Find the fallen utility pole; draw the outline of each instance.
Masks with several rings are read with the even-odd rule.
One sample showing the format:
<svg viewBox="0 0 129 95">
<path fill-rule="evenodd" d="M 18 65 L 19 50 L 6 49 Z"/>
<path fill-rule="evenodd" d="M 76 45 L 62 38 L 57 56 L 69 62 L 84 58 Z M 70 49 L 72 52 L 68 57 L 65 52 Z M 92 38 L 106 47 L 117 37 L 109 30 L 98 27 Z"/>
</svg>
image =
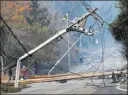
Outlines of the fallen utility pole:
<svg viewBox="0 0 129 95">
<path fill-rule="evenodd" d="M 73 28 L 75 27 L 72 27 L 76 24 L 78 24 L 86 18 L 90 16 L 91 14 L 92 13 L 88 13 L 79 18 L 75 21 L 74 20 L 72 24 L 71 24 L 63 30 L 60 31 L 50 38 L 44 42 L 40 44 L 40 45 L 35 48 L 31 50 L 27 53 L 26 53 L 17 60 L 16 73 L 15 82 L 14 87 L 18 88 L 19 77 L 20 69 L 21 61 L 26 58 L 30 55 L 31 55 L 36 52 L 43 47 L 55 39 L 67 32 L 72 31 L 70 30 L 75 30 L 75 31 L 77 30 Z M 77 32 L 85 33 L 87 36 L 88 32 L 87 31 L 83 31 L 78 29 Z M 94 9 L 92 12 L 94 13 L 97 9 Z"/>
<path fill-rule="evenodd" d="M 19 83 L 24 84 L 36 83 L 43 82 L 47 82 L 61 80 L 69 80 L 83 78 L 88 78 L 93 77 L 93 72 L 88 72 L 90 73 L 82 73 L 76 74 L 78 73 L 74 73 L 70 74 L 72 73 L 68 74 L 62 74 L 48 75 L 39 75 L 29 76 L 28 79 L 24 80 L 20 80 Z M 122 72 L 123 75 L 126 75 L 128 73 L 127 70 L 125 70 L 121 71 L 113 71 L 115 75 L 121 75 L 121 72 Z M 98 72 L 96 73 L 95 73 L 94 77 L 104 76 L 103 75 L 103 73 Z M 105 76 L 110 77 L 112 74 L 112 72 L 105 72 Z M 9 81 L 7 80 L 1 80 L 2 83 L 6 83 Z M 8 82 L 10 83 L 14 83 L 13 79 L 12 81 Z"/>
</svg>

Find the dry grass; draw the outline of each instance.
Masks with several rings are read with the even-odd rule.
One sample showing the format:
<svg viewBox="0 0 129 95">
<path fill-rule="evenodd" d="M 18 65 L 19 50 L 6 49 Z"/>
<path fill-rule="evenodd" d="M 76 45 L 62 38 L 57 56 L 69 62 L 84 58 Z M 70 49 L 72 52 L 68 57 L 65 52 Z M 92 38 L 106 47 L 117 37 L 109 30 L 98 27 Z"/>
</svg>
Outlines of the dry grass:
<svg viewBox="0 0 129 95">
<path fill-rule="evenodd" d="M 0 86 L 0 92 L 3 93 L 11 93 L 18 92 L 22 89 L 27 87 L 27 86 L 23 84 L 19 84 L 19 87 L 17 88 L 14 87 L 14 83 L 1 83 Z"/>
</svg>

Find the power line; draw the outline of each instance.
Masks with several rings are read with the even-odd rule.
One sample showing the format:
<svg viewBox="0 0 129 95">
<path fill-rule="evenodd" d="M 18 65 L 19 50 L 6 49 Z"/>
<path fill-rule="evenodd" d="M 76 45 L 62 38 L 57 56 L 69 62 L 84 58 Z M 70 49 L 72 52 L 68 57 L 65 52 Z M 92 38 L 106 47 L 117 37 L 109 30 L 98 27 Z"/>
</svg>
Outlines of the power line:
<svg viewBox="0 0 129 95">
<path fill-rule="evenodd" d="M 83 56 L 79 53 L 78 52 L 74 47 L 73 48 L 76 52 L 77 54 L 83 58 L 85 57 Z M 91 63 L 86 59 L 87 62 L 93 66 L 92 63 Z M 62 39 L 67 43 L 68 44 L 66 40 Z M 69 44 L 70 46 L 71 48 L 71 44 Z M 78 58 L 80 58 L 79 56 Z M 88 65 L 88 64 L 87 63 L 87 65 Z"/>
<path fill-rule="evenodd" d="M 4 19 L 0 16 L 1 19 L 8 29 L 13 35 L 18 42 L 22 47 L 27 54 L 30 55 L 26 49 L 22 44 L 17 37 L 13 32 L 9 26 L 7 24 Z"/>
<path fill-rule="evenodd" d="M 53 27 L 53 25 L 51 23 L 50 24 L 56 33 L 57 30 Z M 74 49 L 81 57 L 84 57 L 80 54 Z M 65 41 L 63 37 L 61 37 L 64 41 L 68 44 L 66 40 Z M 48 21 L 47 17 L 45 16 L 44 16 L 47 21 Z M 41 10 L 40 9 L 40 11 L 41 11 Z M 89 62 L 88 61 L 88 63 L 89 63 Z M 90 64 L 91 64 L 91 63 L 90 62 Z M 53 64 L 53 66 L 54 66 L 54 65 Z M 93 66 L 93 65 L 92 64 L 92 66 Z M 70 70 L 70 72 L 71 72 L 71 71 Z"/>
<path fill-rule="evenodd" d="M 4 21 L 3 21 L 8 28 L 17 40 L 22 47 L 25 51 L 25 52 L 29 53 L 28 52 L 20 42 L 18 39 L 11 30 Z M 53 27 L 53 29 L 54 29 L 54 28 Z M 28 55 L 29 55 L 29 54 L 28 53 Z"/>
<path fill-rule="evenodd" d="M 29 53 L 27 51 L 17 38 L 14 34 L 15 33 L 11 32 L 17 40 L 22 47 L 25 51 L 25 52 Z M 11 31 L 11 30 L 4 21 L 3 21 L 10 31 Z M 53 27 L 53 29 L 54 29 L 54 28 Z M 28 53 L 28 55 L 29 55 L 29 54 Z"/>
<path fill-rule="evenodd" d="M 51 26 L 54 30 L 56 34 L 57 31 L 54 26 L 50 23 Z M 68 44 L 66 40 L 64 40 L 64 39 L 61 35 L 60 37 Z M 47 17 L 43 14 L 46 20 L 48 21 Z M 82 58 L 84 57 L 78 53 Z M 87 61 L 87 62 L 93 66 L 92 64 Z M 41 9 L 40 10 L 39 8 L 40 12 L 42 12 Z M 71 46 L 70 43 L 69 46 Z M 73 47 L 73 49 L 74 49 L 74 48 Z"/>
<path fill-rule="evenodd" d="M 104 64 L 104 45 L 105 43 L 103 43 L 103 37 L 104 37 L 104 35 L 103 32 L 100 33 L 101 34 L 101 41 L 102 41 L 102 58 L 100 63 L 102 62 Z M 82 2 L 82 1 L 80 1 L 82 4 L 90 12 L 94 10 L 85 1 Z M 95 19 L 99 20 L 98 17 L 104 22 L 107 24 L 102 18 L 97 14 L 94 11 L 95 15 L 97 15 L 97 17 L 96 16 L 93 16 Z M 105 87 L 105 82 L 104 82 L 104 71 L 103 71 L 103 82 Z M 103 70 L 104 70 L 104 65 L 102 66 Z M 98 26 L 100 31 L 100 30 L 99 24 Z M 104 24 L 99 21 L 103 25 Z M 98 68 L 99 68 L 99 65 Z M 88 8 L 88 7 L 90 7 Z M 97 71 L 98 69 L 96 71 Z M 88 7 L 87 7 L 88 6 Z"/>
<path fill-rule="evenodd" d="M 56 34 L 57 32 L 57 31 L 51 23 L 49 23 L 54 30 Z M 47 21 L 49 21 L 47 17 L 43 14 L 43 15 Z M 40 12 L 43 12 L 41 11 L 43 10 L 39 9 Z"/>
<path fill-rule="evenodd" d="M 6 26 L 13 35 L 14 37 L 22 47 L 27 54 L 32 57 L 32 55 L 30 55 L 26 49 L 22 44 L 17 37 L 13 32 L 9 26 L 7 24 L 4 19 L 0 16 L 1 19 Z M 13 57 L 8 54 L 9 57 L 16 59 L 18 59 L 18 57 Z M 48 20 L 46 17 L 46 16 L 44 17 Z"/>
<path fill-rule="evenodd" d="M 54 25 L 50 24 L 53 28 L 55 31 L 57 30 L 52 26 Z M 61 38 L 68 44 L 67 41 L 64 40 L 62 36 Z M 45 15 L 46 20 L 48 20 L 46 16 Z M 77 52 L 79 55 L 83 57 L 82 55 L 81 55 Z M 87 62 L 89 63 L 88 60 Z M 93 66 L 91 63 L 90 64 Z M 76 51 L 76 50 L 75 49 L 75 51 Z M 56 32 L 55 32 L 55 33 L 56 33 Z"/>
<path fill-rule="evenodd" d="M 92 27 L 96 24 L 97 20 L 97 18 L 94 18 L 95 22 L 94 23 L 91 27 Z M 82 55 L 77 52 L 83 59 L 84 57 Z M 73 7 L 72 7 L 70 11 L 67 13 L 70 13 L 73 8 Z M 70 44 L 66 42 L 68 41 L 66 41 L 62 38 L 67 44 Z M 76 7 L 75 6 L 77 3 L 73 6 Z M 90 62 L 88 61 L 87 61 L 88 63 Z M 93 39 L 94 41 L 94 36 Z M 73 49 L 76 51 L 74 48 Z M 93 66 L 91 63 L 90 64 Z M 89 7 L 90 7 L 90 6 L 89 5 Z M 101 17 L 101 19 L 102 19 L 102 18 Z M 89 37 L 90 37 L 90 36 L 89 35 Z"/>
<path fill-rule="evenodd" d="M 51 26 L 54 30 L 56 34 L 56 32 L 57 31 L 54 26 L 50 23 Z M 75 50 L 73 46 L 73 48 L 79 55 L 80 56 L 83 58 L 84 58 L 81 54 L 80 55 L 76 49 Z M 60 35 L 61 39 L 62 39 L 68 44 L 66 40 L 61 36 Z M 48 21 L 47 17 L 44 15 L 45 19 Z M 93 66 L 87 59 L 86 61 Z M 93 27 L 96 23 L 96 20 L 95 23 L 94 22 Z M 68 11 L 71 12 L 71 11 L 72 10 Z M 70 43 L 69 46 L 71 46 Z M 75 6 L 77 3 L 74 5 Z M 41 11 L 40 8 L 39 10 Z"/>
<path fill-rule="evenodd" d="M 96 24 L 96 20 L 95 19 L 95 23 L 91 26 L 94 26 Z M 92 8 L 86 3 L 90 8 L 92 11 Z M 100 18 L 101 19 L 102 19 L 98 14 L 97 14 Z M 93 18 L 96 19 L 97 19 L 98 18 Z M 84 5 L 82 2 L 81 3 Z M 89 10 L 88 8 L 87 10 Z M 87 8 L 87 7 L 86 6 L 86 8 Z M 66 42 L 66 41 L 65 40 L 65 42 Z M 79 55 L 80 55 L 80 54 L 79 53 Z"/>
<path fill-rule="evenodd" d="M 7 57 L 13 58 L 14 59 L 18 59 L 20 57 L 9 55 L 11 54 L 7 54 L 4 46 L 6 45 L 1 41 L 1 48 L 2 48 L 5 50 L 1 51 L 3 50 L 1 49 L 0 52 Z"/>
<path fill-rule="evenodd" d="M 58 68 L 63 70 L 82 77 L 81 78 L 85 78 L 85 77 L 77 73 L 74 73 L 74 72 L 65 69 L 58 66 L 56 66 Z M 35 57 L 32 57 L 44 63 L 49 65 L 48 65 L 55 66 L 48 62 L 48 61 L 43 61 L 40 59 Z M 99 87 L 100 85 L 96 85 L 92 82 L 92 84 L 88 82 L 86 82 L 87 83 L 87 86 L 90 86 L 91 85 L 91 86 L 96 86 L 96 87 Z M 88 70 L 85 71 L 88 71 L 94 67 L 89 68 Z M 40 65 L 41 63 L 39 63 Z M 94 76 L 92 76 L 93 78 Z M 90 85 L 88 85 L 89 83 Z M 98 66 L 99 67 L 99 66 Z M 92 81 L 92 80 L 91 80 Z"/>
<path fill-rule="evenodd" d="M 71 71 L 65 69 L 58 66 L 56 66 L 58 68 L 71 73 L 79 76 L 82 78 L 86 78 L 85 77 L 77 73 L 75 73 Z M 53 65 L 46 61 L 42 61 L 41 59 L 34 57 L 36 59 L 40 61 L 49 65 L 53 66 L 55 65 Z M 90 83 L 87 82 L 87 83 L 92 85 L 93 86 L 97 86 Z M 90 70 L 89 68 L 87 71 Z M 40 62 L 40 64 L 41 64 L 41 63 Z"/>
<path fill-rule="evenodd" d="M 102 48 L 102 58 L 100 63 L 97 69 L 93 75 L 94 77 L 94 75 L 98 70 L 100 66 L 101 62 L 102 63 L 103 75 L 103 81 L 105 88 L 106 86 L 104 80 L 104 44 L 103 39 L 104 35 L 102 34 L 104 34 L 103 30 L 102 32 L 99 26 L 99 23 L 97 22 L 98 27 L 101 32 L 100 34 L 101 38 Z M 92 81 L 93 81 L 93 80 L 92 79 Z"/>
<path fill-rule="evenodd" d="M 80 0 L 81 4 L 90 12 L 94 10 L 89 6 L 89 4 L 88 4 L 84 1 L 82 1 Z M 104 22 L 108 25 L 110 25 L 105 21 L 95 12 L 93 14 L 96 16 L 98 16 L 96 17 L 93 18 L 99 19 L 97 18 L 98 17 L 103 21 Z M 89 7 L 89 8 L 88 9 L 88 7 Z"/>
<path fill-rule="evenodd" d="M 113 6 L 111 4 L 109 8 L 107 11 L 101 13 L 105 14 L 108 14 L 111 10 Z"/>
</svg>

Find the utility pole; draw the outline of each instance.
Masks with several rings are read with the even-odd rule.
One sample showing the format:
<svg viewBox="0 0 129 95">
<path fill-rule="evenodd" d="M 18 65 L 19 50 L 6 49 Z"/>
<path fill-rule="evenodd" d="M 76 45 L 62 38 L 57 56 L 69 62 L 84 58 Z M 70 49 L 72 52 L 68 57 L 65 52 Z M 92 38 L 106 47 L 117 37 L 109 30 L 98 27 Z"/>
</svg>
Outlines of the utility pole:
<svg viewBox="0 0 129 95">
<path fill-rule="evenodd" d="M 1 74 L 4 75 L 4 70 L 3 72 L 4 68 L 3 59 L 2 55 L 0 56 L 1 60 L 1 71 L 2 69 Z"/>
<path fill-rule="evenodd" d="M 57 38 L 65 33 L 70 31 L 73 30 L 77 32 L 79 32 L 83 33 L 87 35 L 92 35 L 95 33 L 91 33 L 87 30 L 83 30 L 75 26 L 75 25 L 79 24 L 79 22 L 83 21 L 83 20 L 91 15 L 91 13 L 86 13 L 88 14 L 85 14 L 77 19 L 77 20 L 72 21 L 72 24 L 71 24 L 67 27 L 64 29 L 60 31 L 50 38 L 36 47 L 28 52 L 29 53 L 26 53 L 17 60 L 16 73 L 15 82 L 14 87 L 18 88 L 19 77 L 20 69 L 21 61 L 26 58 L 30 55 L 31 55 L 36 52 L 43 47 Z M 94 13 L 97 9 L 94 9 L 92 12 Z"/>
<path fill-rule="evenodd" d="M 69 69 L 70 71 L 70 50 L 68 53 L 68 57 Z M 69 23 L 68 20 L 69 22 L 69 17 L 67 16 L 69 16 L 67 12 L 66 16 L 67 18 L 67 28 L 69 24 Z M 68 50 L 70 46 L 69 45 L 69 33 L 67 33 L 68 43 Z"/>
<path fill-rule="evenodd" d="M 69 24 L 69 14 L 71 10 L 67 13 L 66 13 L 63 19 L 64 20 L 67 22 L 67 28 Z M 68 52 L 68 65 L 70 71 L 70 52 Z M 68 50 L 69 48 L 69 33 L 67 33 L 68 45 Z"/>
</svg>

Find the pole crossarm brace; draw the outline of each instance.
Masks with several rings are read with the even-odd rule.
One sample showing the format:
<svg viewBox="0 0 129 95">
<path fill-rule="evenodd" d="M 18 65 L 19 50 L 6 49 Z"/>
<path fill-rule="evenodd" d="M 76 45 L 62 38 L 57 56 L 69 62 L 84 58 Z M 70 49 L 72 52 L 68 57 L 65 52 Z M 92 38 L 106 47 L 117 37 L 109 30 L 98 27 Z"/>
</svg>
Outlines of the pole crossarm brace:
<svg viewBox="0 0 129 95">
<path fill-rule="evenodd" d="M 88 13 L 86 14 L 81 17 L 80 17 L 75 21 L 73 21 L 73 23 L 69 25 L 69 26 L 62 30 L 58 32 L 53 36 L 44 42 L 40 44 L 40 45 L 35 48 L 31 50 L 27 53 L 26 53 L 18 59 L 17 63 L 16 72 L 15 82 L 14 87 L 18 88 L 19 77 L 20 69 L 21 61 L 26 58 L 30 55 L 31 55 L 36 52 L 43 47 L 49 43 L 57 38 L 65 33 L 70 31 L 71 27 L 72 29 L 74 25 L 80 23 L 78 22 L 84 21 L 82 20 L 86 18 L 91 15 L 93 14 L 90 13 Z M 91 12 L 94 12 L 98 9 L 95 9 Z M 85 33 L 83 31 L 80 32 Z"/>
<path fill-rule="evenodd" d="M 105 21 L 92 9 L 85 1 L 81 1 L 81 0 L 79 1 L 83 4 L 81 5 L 85 5 L 84 6 L 88 12 L 92 14 L 92 16 L 96 19 L 103 25 Z M 96 9 L 97 11 L 97 8 Z"/>
</svg>

